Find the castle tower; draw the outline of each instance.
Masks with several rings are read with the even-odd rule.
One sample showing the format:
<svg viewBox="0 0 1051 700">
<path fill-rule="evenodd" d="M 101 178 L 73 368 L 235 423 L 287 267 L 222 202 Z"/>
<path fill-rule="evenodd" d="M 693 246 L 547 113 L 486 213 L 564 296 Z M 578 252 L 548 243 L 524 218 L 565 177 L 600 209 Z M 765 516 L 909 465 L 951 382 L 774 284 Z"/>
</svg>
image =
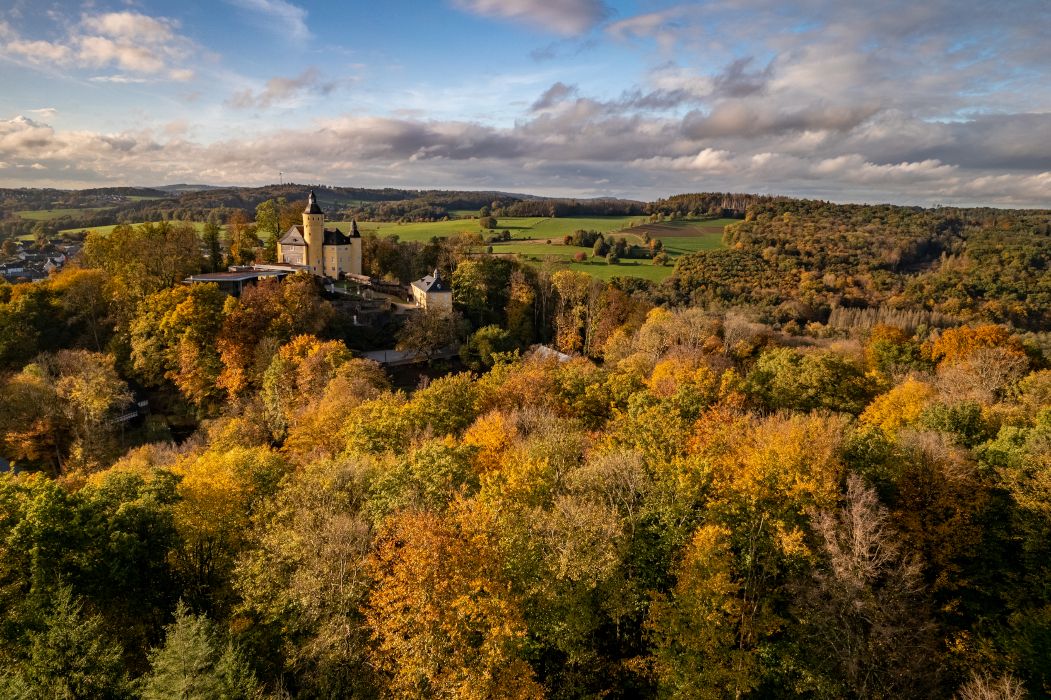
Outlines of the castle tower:
<svg viewBox="0 0 1051 700">
<path fill-rule="evenodd" d="M 309 195 L 307 208 L 303 211 L 303 233 L 307 250 L 304 262 L 313 274 L 324 274 L 323 246 L 324 242 L 324 213 L 317 204 L 315 192 L 312 190 Z"/>
<path fill-rule="evenodd" d="M 362 275 L 362 246 L 363 244 L 357 224 L 356 219 L 352 221 L 352 228 L 349 237 L 351 246 L 350 257 L 349 272 L 353 274 Z"/>
</svg>

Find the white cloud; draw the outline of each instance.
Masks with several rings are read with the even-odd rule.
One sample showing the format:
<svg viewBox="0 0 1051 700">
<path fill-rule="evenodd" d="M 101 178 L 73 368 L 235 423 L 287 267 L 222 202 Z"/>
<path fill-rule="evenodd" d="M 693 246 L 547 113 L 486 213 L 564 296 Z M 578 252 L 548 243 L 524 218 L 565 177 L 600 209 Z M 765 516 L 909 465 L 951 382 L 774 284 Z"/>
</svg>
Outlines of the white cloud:
<svg viewBox="0 0 1051 700">
<path fill-rule="evenodd" d="M 48 65 L 63 68 L 117 68 L 122 74 L 92 78 L 107 82 L 141 82 L 144 76 L 182 81 L 193 78 L 193 71 L 185 66 L 197 48 L 193 41 L 177 33 L 179 25 L 176 21 L 127 11 L 83 15 L 79 23 L 69 29 L 68 35 L 59 41 L 32 40 L 21 37 L 6 23 L 0 29 L 0 53 L 36 65 Z"/>
<path fill-rule="evenodd" d="M 244 9 L 265 15 L 268 19 L 267 25 L 273 28 L 274 33 L 301 41 L 309 38 L 311 34 L 306 22 L 307 11 L 303 8 L 284 0 L 226 0 L 231 4 Z"/>
<path fill-rule="evenodd" d="M 34 64 L 48 64 L 53 63 L 63 65 L 68 64 L 74 54 L 69 47 L 59 44 L 41 40 L 32 41 L 20 40 L 12 40 L 3 46 L 5 52 L 22 58 Z"/>
</svg>

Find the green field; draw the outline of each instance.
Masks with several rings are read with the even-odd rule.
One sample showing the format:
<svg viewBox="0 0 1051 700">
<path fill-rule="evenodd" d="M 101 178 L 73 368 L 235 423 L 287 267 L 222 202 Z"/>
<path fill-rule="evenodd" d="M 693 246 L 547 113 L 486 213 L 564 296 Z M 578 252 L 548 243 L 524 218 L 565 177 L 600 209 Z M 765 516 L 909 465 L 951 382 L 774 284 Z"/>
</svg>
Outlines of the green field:
<svg viewBox="0 0 1051 700">
<path fill-rule="evenodd" d="M 104 207 L 96 207 L 94 208 L 67 208 L 40 210 L 26 210 L 15 212 L 19 217 L 30 220 L 39 221 L 49 221 L 60 217 L 100 211 L 107 209 Z"/>
<path fill-rule="evenodd" d="M 628 226 L 640 217 L 582 217 L 564 218 L 542 217 L 505 217 L 498 219 L 497 228 L 493 231 L 484 230 L 479 227 L 477 219 L 461 219 L 433 222 L 406 223 L 365 221 L 357 223 L 361 232 L 373 232 L 379 235 L 397 235 L 399 240 L 425 242 L 434 237 L 448 237 L 462 232 L 477 233 L 487 236 L 506 230 L 510 231 L 513 238 L 518 240 L 539 239 L 560 239 L 578 229 L 588 229 L 606 232 L 619 230 Z M 327 224 L 345 231 L 350 230 L 351 222 L 328 222 Z"/>
<path fill-rule="evenodd" d="M 88 233 L 100 233 L 104 235 L 107 235 L 113 231 L 119 224 L 114 225 L 109 225 L 101 226 L 76 228 L 60 230 L 59 233 L 61 235 L 69 233 L 75 233 L 85 231 Z M 205 225 L 205 222 L 193 222 L 198 232 L 202 231 Z M 131 225 L 135 226 L 140 225 L 136 223 Z"/>
</svg>

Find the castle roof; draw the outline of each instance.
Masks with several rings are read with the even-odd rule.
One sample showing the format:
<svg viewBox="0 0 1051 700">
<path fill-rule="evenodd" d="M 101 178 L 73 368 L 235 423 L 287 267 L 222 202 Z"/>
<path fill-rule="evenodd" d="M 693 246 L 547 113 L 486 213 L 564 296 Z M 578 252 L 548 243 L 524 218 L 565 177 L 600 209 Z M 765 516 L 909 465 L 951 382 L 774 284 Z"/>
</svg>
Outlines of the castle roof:
<svg viewBox="0 0 1051 700">
<path fill-rule="evenodd" d="M 315 191 L 311 190 L 308 199 L 308 203 L 307 207 L 304 211 L 305 214 L 322 214 L 324 213 L 317 204 Z"/>
<path fill-rule="evenodd" d="M 345 234 L 341 231 L 337 229 L 326 229 L 324 231 L 323 245 L 351 245 L 350 237 Z"/>
<path fill-rule="evenodd" d="M 305 246 L 306 242 L 303 236 L 303 227 L 300 225 L 292 225 L 279 240 L 279 243 L 284 246 L 294 245 Z"/>
<path fill-rule="evenodd" d="M 426 293 L 430 293 L 447 292 L 452 291 L 441 277 L 438 269 L 436 268 L 431 275 L 427 275 L 419 280 L 412 282 L 412 286 L 417 288 Z"/>
<path fill-rule="evenodd" d="M 304 235 L 304 230 L 302 225 L 297 224 L 290 227 L 279 240 L 279 243 L 284 246 L 303 246 L 307 245 Z M 329 229 L 325 228 L 322 245 L 326 246 L 331 245 L 350 245 L 353 234 L 348 235 L 337 229 Z"/>
</svg>

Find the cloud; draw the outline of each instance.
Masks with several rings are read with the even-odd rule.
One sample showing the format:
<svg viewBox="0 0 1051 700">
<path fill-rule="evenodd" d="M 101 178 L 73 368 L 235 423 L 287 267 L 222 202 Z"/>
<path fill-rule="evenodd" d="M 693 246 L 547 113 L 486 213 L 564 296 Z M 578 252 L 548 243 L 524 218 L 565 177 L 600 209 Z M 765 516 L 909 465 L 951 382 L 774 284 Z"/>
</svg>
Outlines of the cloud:
<svg viewBox="0 0 1051 700">
<path fill-rule="evenodd" d="M 305 9 L 285 0 L 226 0 L 231 4 L 246 10 L 262 14 L 267 18 L 266 26 L 271 27 L 276 35 L 288 36 L 299 41 L 310 38 L 311 34 L 306 22 L 308 12 Z"/>
<path fill-rule="evenodd" d="M 570 86 L 560 82 L 556 82 L 541 95 L 530 107 L 530 111 L 536 112 L 551 108 L 556 105 L 577 94 L 577 90 L 576 86 Z"/>
<path fill-rule="evenodd" d="M 456 0 L 456 5 L 466 11 L 483 16 L 523 22 L 557 34 L 568 36 L 582 34 L 611 16 L 612 10 L 603 0 Z"/>
<path fill-rule="evenodd" d="M 254 108 L 265 109 L 277 104 L 286 103 L 305 94 L 311 93 L 325 95 L 329 95 L 336 86 L 336 82 L 325 82 L 320 80 L 320 73 L 316 67 L 310 67 L 298 76 L 290 78 L 280 77 L 275 77 L 268 80 L 264 89 L 257 93 L 250 89 L 238 91 L 225 103 L 229 106 L 239 109 Z"/>
<path fill-rule="evenodd" d="M 31 114 L 33 114 L 37 117 L 44 120 L 49 120 L 56 116 L 58 110 L 53 107 L 44 107 L 46 108 L 41 108 L 26 110 Z"/>
<path fill-rule="evenodd" d="M 777 136 L 767 137 L 773 150 L 756 149 L 754 141 L 698 140 L 685 133 L 681 120 L 618 117 L 595 108 L 596 102 L 580 98 L 569 103 L 568 112 L 544 112 L 512 126 L 498 128 L 468 121 L 444 121 L 352 115 L 235 138 L 209 142 L 193 140 L 185 124 L 167 125 L 159 131 L 133 130 L 114 133 L 57 130 L 38 119 L 20 117 L 0 122 L 0 161 L 10 164 L 0 183 L 39 182 L 88 185 L 186 180 L 194 178 L 216 184 L 262 184 L 278 166 L 293 178 L 363 186 L 460 187 L 579 195 L 658 196 L 681 190 L 756 191 L 823 197 L 843 201 L 894 201 L 923 204 L 944 203 L 1046 206 L 1051 171 L 982 171 L 935 159 L 882 160 L 870 154 L 844 151 L 842 141 L 820 142 L 810 150 L 787 151 Z"/>
<path fill-rule="evenodd" d="M 721 102 L 709 112 L 690 112 L 684 121 L 684 129 L 691 137 L 700 138 L 735 136 L 751 137 L 801 131 L 847 131 L 859 125 L 879 111 L 878 105 L 841 106 L 835 105 L 814 105 L 797 109 L 781 110 L 765 101 L 759 100 L 750 102 L 742 101 Z"/>
<path fill-rule="evenodd" d="M 0 33 L 0 54 L 19 59 L 33 65 L 70 69 L 115 68 L 124 73 L 92 78 L 98 82 L 141 82 L 144 76 L 182 81 L 193 78 L 193 71 L 181 65 L 195 53 L 197 46 L 190 40 L 178 34 L 179 23 L 174 20 L 147 16 L 136 12 L 126 11 L 83 15 L 61 41 L 32 40 L 23 38 L 8 25 L 4 24 Z"/>
</svg>

